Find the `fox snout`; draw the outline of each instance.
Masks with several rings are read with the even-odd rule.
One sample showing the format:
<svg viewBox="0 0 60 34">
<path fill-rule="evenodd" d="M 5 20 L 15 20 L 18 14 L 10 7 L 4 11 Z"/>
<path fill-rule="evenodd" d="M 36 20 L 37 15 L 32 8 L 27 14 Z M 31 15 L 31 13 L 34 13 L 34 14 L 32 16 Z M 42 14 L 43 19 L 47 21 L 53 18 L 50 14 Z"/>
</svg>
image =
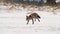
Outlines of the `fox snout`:
<svg viewBox="0 0 60 34">
<path fill-rule="evenodd" d="M 42 17 L 38 16 L 36 17 L 40 18 Z"/>
<path fill-rule="evenodd" d="M 40 16 L 36 16 L 39 18 L 40 18 Z"/>
</svg>

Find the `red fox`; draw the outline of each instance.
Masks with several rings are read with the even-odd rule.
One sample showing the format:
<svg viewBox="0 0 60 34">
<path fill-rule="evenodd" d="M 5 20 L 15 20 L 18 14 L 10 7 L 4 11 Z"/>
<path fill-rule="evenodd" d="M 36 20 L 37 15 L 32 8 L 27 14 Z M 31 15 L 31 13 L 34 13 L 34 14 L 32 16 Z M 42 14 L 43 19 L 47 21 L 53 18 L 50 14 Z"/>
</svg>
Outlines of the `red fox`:
<svg viewBox="0 0 60 34">
<path fill-rule="evenodd" d="M 35 22 L 37 18 L 40 23 L 39 17 L 40 18 L 41 18 L 37 13 L 33 13 L 28 16 L 26 16 L 27 24 L 29 23 L 29 20 L 32 20 L 32 24 L 34 24 L 34 20 L 32 19 L 35 19 Z"/>
</svg>

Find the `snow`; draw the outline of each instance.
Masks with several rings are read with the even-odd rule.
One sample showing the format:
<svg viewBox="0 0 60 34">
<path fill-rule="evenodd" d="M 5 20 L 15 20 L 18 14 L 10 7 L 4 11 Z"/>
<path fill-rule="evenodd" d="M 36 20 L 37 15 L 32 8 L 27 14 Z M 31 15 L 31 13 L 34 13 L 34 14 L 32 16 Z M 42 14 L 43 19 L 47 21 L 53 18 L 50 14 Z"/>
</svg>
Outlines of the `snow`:
<svg viewBox="0 0 60 34">
<path fill-rule="evenodd" d="M 49 12 L 52 11 L 52 8 L 50 7 L 47 8 L 45 5 L 42 9 L 44 9 L 43 11 L 34 10 L 32 11 L 37 13 L 41 16 L 41 20 L 40 18 L 41 22 L 35 21 L 35 22 L 34 26 L 31 21 L 30 21 L 28 25 L 26 24 L 27 20 L 26 22 L 26 16 L 29 11 L 30 13 L 30 10 L 24 10 L 23 8 L 19 7 L 19 8 L 23 10 L 17 10 L 19 9 L 15 10 L 7 10 L 6 7 L 5 8 L 6 10 L 2 9 L 1 11 L 0 9 L 0 34 L 60 34 L 60 16 L 59 12 L 56 14 L 52 14 L 52 12 Z M 50 11 L 48 12 L 44 12 L 46 11 Z M 43 8 L 45 7 L 46 9 Z M 27 7 L 26 9 L 28 9 Z M 55 11 L 57 11 L 56 9 Z M 59 11 L 59 10 L 58 9 L 58 11 Z"/>
</svg>

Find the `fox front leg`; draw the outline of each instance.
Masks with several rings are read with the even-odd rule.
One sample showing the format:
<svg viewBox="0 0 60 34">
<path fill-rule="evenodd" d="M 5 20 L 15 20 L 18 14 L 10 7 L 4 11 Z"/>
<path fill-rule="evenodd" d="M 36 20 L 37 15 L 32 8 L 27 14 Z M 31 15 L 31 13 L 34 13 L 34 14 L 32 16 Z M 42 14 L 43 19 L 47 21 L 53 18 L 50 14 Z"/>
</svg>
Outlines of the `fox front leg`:
<svg viewBox="0 0 60 34">
<path fill-rule="evenodd" d="M 28 25 L 29 21 L 29 19 L 27 22 Z"/>
<path fill-rule="evenodd" d="M 40 22 L 39 18 L 38 21 Z"/>
<path fill-rule="evenodd" d="M 35 20 L 36 22 L 36 19 Z"/>
<path fill-rule="evenodd" d="M 32 18 L 32 24 L 34 24 L 34 20 Z"/>
</svg>

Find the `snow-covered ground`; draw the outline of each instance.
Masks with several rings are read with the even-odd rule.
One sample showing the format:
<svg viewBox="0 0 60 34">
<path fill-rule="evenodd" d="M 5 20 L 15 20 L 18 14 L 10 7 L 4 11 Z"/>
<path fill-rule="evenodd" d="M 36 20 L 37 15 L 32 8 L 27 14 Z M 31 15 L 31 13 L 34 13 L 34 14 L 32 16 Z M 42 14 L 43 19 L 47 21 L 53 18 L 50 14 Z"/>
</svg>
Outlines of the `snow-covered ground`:
<svg viewBox="0 0 60 34">
<path fill-rule="evenodd" d="M 44 9 L 43 11 L 39 11 L 35 9 L 32 10 L 34 12 L 38 13 L 41 16 L 41 19 L 40 20 L 41 20 L 41 22 L 35 21 L 35 24 L 34 25 L 32 25 L 32 22 L 30 21 L 28 25 L 26 24 L 27 21 L 26 21 L 26 16 L 28 12 L 30 12 L 30 10 L 27 10 L 29 8 L 23 9 L 22 7 L 20 7 L 20 10 L 17 9 L 17 10 L 15 9 L 15 10 L 8 10 L 8 9 L 6 9 L 6 6 L 3 7 L 0 6 L 0 34 L 60 34 L 60 15 L 59 12 L 57 12 L 57 14 L 54 14 L 51 12 L 50 11 L 52 11 L 52 8 L 51 7 L 50 8 L 49 7 L 48 8 L 45 6 L 45 8 L 43 7 L 41 9 Z M 60 11 L 60 9 L 54 11 Z M 1 8 L 4 8 L 5 7 L 5 9 L 1 9 Z M 48 12 L 49 11 L 49 12 Z"/>
</svg>

